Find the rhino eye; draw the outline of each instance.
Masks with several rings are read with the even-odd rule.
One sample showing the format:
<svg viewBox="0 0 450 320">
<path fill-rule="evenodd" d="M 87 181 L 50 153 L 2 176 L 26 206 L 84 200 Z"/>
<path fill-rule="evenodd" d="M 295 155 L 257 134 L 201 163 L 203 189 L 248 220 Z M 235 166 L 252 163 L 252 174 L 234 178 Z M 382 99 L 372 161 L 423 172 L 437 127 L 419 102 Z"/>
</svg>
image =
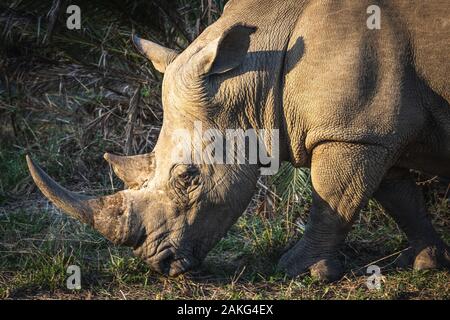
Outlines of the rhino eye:
<svg viewBox="0 0 450 320">
<path fill-rule="evenodd" d="M 176 188 L 188 188 L 198 183 L 199 179 L 199 170 L 196 166 L 192 165 L 177 165 L 172 168 L 171 176 Z"/>
<path fill-rule="evenodd" d="M 195 177 L 199 174 L 199 170 L 196 166 L 192 165 L 191 165 L 187 167 L 185 172 L 182 173 L 182 177 L 186 179 L 191 179 Z"/>
<path fill-rule="evenodd" d="M 170 183 L 174 198 L 175 202 L 179 203 L 179 205 L 188 207 L 194 202 L 195 202 L 199 195 L 201 177 L 199 169 L 195 166 L 191 165 L 177 165 L 172 168 L 171 173 Z"/>
</svg>

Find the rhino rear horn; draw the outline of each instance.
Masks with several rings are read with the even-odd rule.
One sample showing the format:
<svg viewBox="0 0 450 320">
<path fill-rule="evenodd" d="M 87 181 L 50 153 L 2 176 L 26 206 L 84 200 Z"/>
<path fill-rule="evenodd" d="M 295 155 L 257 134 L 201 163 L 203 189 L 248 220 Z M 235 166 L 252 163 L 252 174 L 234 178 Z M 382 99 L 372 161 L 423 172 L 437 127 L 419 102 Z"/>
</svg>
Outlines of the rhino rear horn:
<svg viewBox="0 0 450 320">
<path fill-rule="evenodd" d="M 126 184 L 128 188 L 133 189 L 139 189 L 147 180 L 151 178 L 154 169 L 153 165 L 154 161 L 154 153 L 150 153 L 141 155 L 131 156 L 119 156 L 108 153 L 105 153 L 104 157 L 106 161 L 110 163 L 116 175 Z"/>
<path fill-rule="evenodd" d="M 43 194 L 59 208 L 71 216 L 93 227 L 111 241 L 117 244 L 133 245 L 137 242 L 139 237 L 140 221 L 139 217 L 133 213 L 131 206 L 133 200 L 130 191 L 123 191 L 112 195 L 97 198 L 78 194 L 70 191 L 62 187 L 51 178 L 27 155 L 26 158 L 29 170 L 34 181 Z"/>
</svg>

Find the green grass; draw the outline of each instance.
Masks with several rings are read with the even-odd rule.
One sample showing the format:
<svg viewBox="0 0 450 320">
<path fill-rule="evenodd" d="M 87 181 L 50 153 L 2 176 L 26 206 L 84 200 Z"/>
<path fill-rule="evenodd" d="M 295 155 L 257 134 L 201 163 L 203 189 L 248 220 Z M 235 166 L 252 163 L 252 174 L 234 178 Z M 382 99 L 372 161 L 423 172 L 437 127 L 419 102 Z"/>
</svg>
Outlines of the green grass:
<svg viewBox="0 0 450 320">
<path fill-rule="evenodd" d="M 15 152 L 11 148 L 7 148 L 2 145 L 4 143 L 0 143 L 0 205 L 7 200 L 6 191 L 11 190 L 18 185 L 22 181 L 28 177 L 28 173 L 26 169 L 25 157 L 19 152 Z"/>
<path fill-rule="evenodd" d="M 347 271 L 343 279 L 333 284 L 321 284 L 307 275 L 294 280 L 276 272 L 277 260 L 284 249 L 292 240 L 301 236 L 301 231 L 297 229 L 290 239 L 284 231 L 288 222 L 282 216 L 268 218 L 257 215 L 245 214 L 210 254 L 200 269 L 187 275 L 174 279 L 163 277 L 151 271 L 144 262 L 132 255 L 131 250 L 112 245 L 93 230 L 57 212 L 43 200 L 23 204 L 21 209 L 3 208 L 0 213 L 0 298 L 7 299 L 23 298 L 94 299 L 321 299 L 450 299 L 450 274 L 446 271 L 415 272 L 411 270 L 395 270 L 392 263 L 396 255 L 376 263 L 380 266 L 384 277 L 381 291 L 366 289 L 365 265 L 406 248 L 406 242 L 394 223 L 373 204 L 367 208 L 360 221 L 354 228 L 340 254 Z M 66 289 L 67 267 L 73 264 L 80 266 L 82 274 L 82 289 L 77 292 Z M 441 219 L 435 217 L 435 221 L 441 232 L 443 227 Z M 26 210 L 22 209 L 27 205 L 32 205 Z"/>
</svg>

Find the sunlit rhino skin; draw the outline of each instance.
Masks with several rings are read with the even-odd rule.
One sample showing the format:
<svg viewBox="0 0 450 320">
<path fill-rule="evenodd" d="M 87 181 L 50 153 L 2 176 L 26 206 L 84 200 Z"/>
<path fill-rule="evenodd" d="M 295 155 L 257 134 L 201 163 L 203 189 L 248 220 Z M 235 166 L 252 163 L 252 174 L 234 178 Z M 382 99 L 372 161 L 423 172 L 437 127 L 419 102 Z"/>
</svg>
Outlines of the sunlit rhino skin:
<svg viewBox="0 0 450 320">
<path fill-rule="evenodd" d="M 70 215 L 91 225 L 114 243 L 132 246 L 135 253 L 161 273 L 176 276 L 198 265 L 244 211 L 254 192 L 260 168 L 256 164 L 210 165 L 173 163 L 171 156 L 174 146 L 170 134 L 177 129 L 192 129 L 194 121 L 201 121 L 204 128 L 280 129 L 280 158 L 296 166 L 312 168 L 313 204 L 306 230 L 302 238 L 281 257 L 279 267 L 292 277 L 309 270 L 313 275 L 326 280 L 337 280 L 343 272 L 336 255 L 359 211 L 374 197 L 397 222 L 408 238 L 411 247 L 403 257 L 417 269 L 449 267 L 449 249 L 436 233 L 429 219 L 420 193 L 408 169 L 413 169 L 450 177 L 450 1 L 401 0 L 381 3 L 381 30 L 369 30 L 367 8 L 379 1 L 230 0 L 221 18 L 207 29 L 182 54 L 135 37 L 135 44 L 164 76 L 162 92 L 164 123 L 156 146 L 151 154 L 133 157 L 105 156 L 128 189 L 107 197 L 91 198 L 69 192 L 55 183 L 28 157 L 28 164 L 34 180 L 45 196 Z"/>
</svg>

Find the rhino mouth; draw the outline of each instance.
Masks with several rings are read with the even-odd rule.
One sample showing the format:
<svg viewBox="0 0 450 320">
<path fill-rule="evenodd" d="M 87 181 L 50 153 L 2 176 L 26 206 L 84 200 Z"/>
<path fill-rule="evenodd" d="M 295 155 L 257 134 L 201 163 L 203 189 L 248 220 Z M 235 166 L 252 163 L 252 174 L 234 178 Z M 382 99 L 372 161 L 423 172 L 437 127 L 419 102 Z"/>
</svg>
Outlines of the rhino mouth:
<svg viewBox="0 0 450 320">
<path fill-rule="evenodd" d="M 151 253 L 143 254 L 143 251 L 147 251 L 146 248 L 138 248 L 134 250 L 134 253 L 139 256 L 155 271 L 161 274 L 172 277 L 176 277 L 189 271 L 196 268 L 200 263 L 201 259 L 196 258 L 192 253 L 186 250 L 181 250 L 170 244 L 165 245 L 163 244 L 159 244 L 156 249 L 151 250 Z"/>
<path fill-rule="evenodd" d="M 189 271 L 193 269 L 198 266 L 198 260 L 190 256 L 182 256 L 178 255 L 170 248 L 163 251 L 153 258 L 148 259 L 147 262 L 155 271 L 164 275 L 172 277 L 176 277 Z"/>
</svg>

